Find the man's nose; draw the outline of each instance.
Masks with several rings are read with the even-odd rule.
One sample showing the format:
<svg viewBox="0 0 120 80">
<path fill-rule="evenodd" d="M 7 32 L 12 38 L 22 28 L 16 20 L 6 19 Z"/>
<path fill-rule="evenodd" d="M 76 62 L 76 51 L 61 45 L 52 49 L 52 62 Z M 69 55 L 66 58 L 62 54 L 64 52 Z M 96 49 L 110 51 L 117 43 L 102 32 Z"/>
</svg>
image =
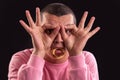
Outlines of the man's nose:
<svg viewBox="0 0 120 80">
<path fill-rule="evenodd" d="M 60 43 L 58 42 L 63 42 L 63 41 L 62 37 L 60 33 L 58 33 L 55 39 L 55 42 Z"/>
</svg>

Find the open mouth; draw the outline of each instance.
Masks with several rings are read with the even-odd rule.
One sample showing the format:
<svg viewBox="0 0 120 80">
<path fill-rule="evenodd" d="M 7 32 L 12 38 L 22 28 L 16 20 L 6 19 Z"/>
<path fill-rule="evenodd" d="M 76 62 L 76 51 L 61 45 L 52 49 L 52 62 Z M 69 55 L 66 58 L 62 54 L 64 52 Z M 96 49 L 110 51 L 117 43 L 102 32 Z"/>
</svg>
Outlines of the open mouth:
<svg viewBox="0 0 120 80">
<path fill-rule="evenodd" d="M 56 48 L 51 50 L 52 52 L 52 56 L 57 59 L 59 59 L 63 57 L 64 57 L 65 53 L 65 50 L 64 49 L 60 49 Z"/>
</svg>

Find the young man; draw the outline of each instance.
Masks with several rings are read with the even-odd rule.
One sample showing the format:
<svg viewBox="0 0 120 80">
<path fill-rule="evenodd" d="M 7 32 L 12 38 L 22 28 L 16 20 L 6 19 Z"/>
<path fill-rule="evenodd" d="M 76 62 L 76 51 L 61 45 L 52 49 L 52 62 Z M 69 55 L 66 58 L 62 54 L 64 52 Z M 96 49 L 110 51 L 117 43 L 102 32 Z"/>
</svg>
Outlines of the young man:
<svg viewBox="0 0 120 80">
<path fill-rule="evenodd" d="M 14 54 L 11 59 L 9 66 L 8 80 L 99 80 L 99 76 L 98 72 L 97 63 L 95 58 L 93 54 L 87 51 L 83 51 L 84 47 L 88 40 L 90 38 L 97 32 L 98 32 L 100 28 L 98 27 L 97 27 L 91 31 L 90 31 L 94 22 L 95 18 L 96 17 L 91 17 L 90 21 L 88 22 L 87 26 L 84 26 L 88 13 L 89 12 L 85 11 L 82 17 L 78 26 L 76 26 L 76 19 L 74 14 L 72 10 L 67 6 L 61 3 L 53 3 L 48 5 L 40 12 L 40 10 L 37 6 L 36 11 L 36 21 L 34 22 L 28 10 L 26 10 L 26 15 L 29 25 L 27 24 L 22 20 L 20 20 L 21 25 L 23 26 L 26 31 L 30 34 L 32 40 L 33 48 L 20 51 Z"/>
</svg>

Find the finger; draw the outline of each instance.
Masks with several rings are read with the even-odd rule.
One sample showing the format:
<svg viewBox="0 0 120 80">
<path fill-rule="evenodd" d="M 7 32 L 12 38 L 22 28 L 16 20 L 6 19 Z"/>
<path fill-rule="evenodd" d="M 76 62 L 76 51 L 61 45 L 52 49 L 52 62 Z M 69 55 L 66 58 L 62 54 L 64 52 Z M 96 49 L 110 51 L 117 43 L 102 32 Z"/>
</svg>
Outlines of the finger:
<svg viewBox="0 0 120 80">
<path fill-rule="evenodd" d="M 88 11 L 85 11 L 79 23 L 78 27 L 79 29 L 83 29 L 84 27 L 85 22 L 88 14 Z"/>
<path fill-rule="evenodd" d="M 89 35 L 89 38 L 93 36 L 95 34 L 100 30 L 100 27 L 98 27 L 96 28 L 90 32 L 89 31 L 88 37 Z"/>
<path fill-rule="evenodd" d="M 41 19 L 40 14 L 40 10 L 37 6 L 36 11 L 36 25 L 39 26 L 41 25 Z"/>
<path fill-rule="evenodd" d="M 90 31 L 95 20 L 95 17 L 92 17 L 89 22 L 86 28 L 85 27 L 85 31 L 89 32 Z"/>
<path fill-rule="evenodd" d="M 53 31 L 50 35 L 50 37 L 54 40 L 58 33 L 60 29 L 60 27 L 57 27 L 57 28 L 53 30 Z"/>
<path fill-rule="evenodd" d="M 26 12 L 26 16 L 29 23 L 30 27 L 33 27 L 34 23 L 34 22 L 29 11 L 27 9 Z"/>
<path fill-rule="evenodd" d="M 32 31 L 31 30 L 29 26 L 22 20 L 19 21 L 20 23 L 23 27 L 28 33 Z"/>
<path fill-rule="evenodd" d="M 60 30 L 62 37 L 64 41 L 68 36 L 66 33 L 64 25 L 61 24 L 60 26 L 61 28 L 61 32 Z"/>
</svg>

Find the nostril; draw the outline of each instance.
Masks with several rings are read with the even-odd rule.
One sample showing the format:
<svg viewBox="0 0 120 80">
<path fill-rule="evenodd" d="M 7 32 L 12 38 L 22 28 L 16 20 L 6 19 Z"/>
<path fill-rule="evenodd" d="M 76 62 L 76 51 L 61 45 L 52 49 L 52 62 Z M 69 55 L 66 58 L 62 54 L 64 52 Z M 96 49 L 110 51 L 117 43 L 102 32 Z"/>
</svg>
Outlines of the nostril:
<svg viewBox="0 0 120 80">
<path fill-rule="evenodd" d="M 54 42 L 55 44 L 59 43 L 56 39 Z"/>
</svg>

